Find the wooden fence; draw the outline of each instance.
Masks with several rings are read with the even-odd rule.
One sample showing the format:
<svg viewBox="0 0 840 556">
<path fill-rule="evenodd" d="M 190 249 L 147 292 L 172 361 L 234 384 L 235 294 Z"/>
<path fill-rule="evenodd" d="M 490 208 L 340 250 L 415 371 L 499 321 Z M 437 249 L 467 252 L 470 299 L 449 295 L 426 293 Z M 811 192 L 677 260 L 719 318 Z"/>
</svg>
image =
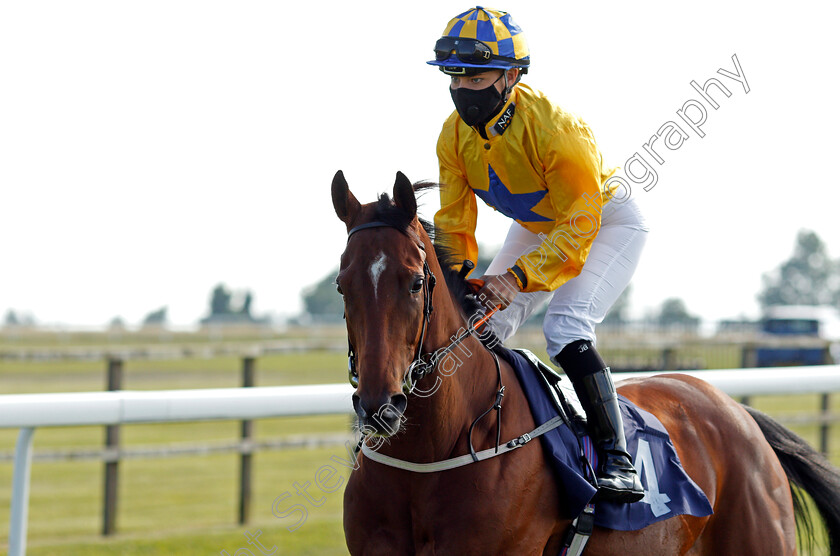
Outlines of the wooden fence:
<svg viewBox="0 0 840 556">
<path fill-rule="evenodd" d="M 122 449 L 120 441 L 120 425 L 106 425 L 105 430 L 105 442 L 102 449 L 50 451 L 39 452 L 34 455 L 34 461 L 48 461 L 90 459 L 103 461 L 104 485 L 102 507 L 102 534 L 107 536 L 115 533 L 117 529 L 116 519 L 118 503 L 120 461 L 124 459 L 169 457 L 193 454 L 228 452 L 239 453 L 238 510 L 238 524 L 245 524 L 249 522 L 252 488 L 253 453 L 265 450 L 278 450 L 307 446 L 325 446 L 345 444 L 352 434 L 328 435 L 302 440 L 277 439 L 257 442 L 254 437 L 253 421 L 241 420 L 239 440 L 213 444 L 200 444 L 138 449 Z M 85 359 L 104 358 L 106 363 L 107 387 L 108 391 L 118 391 L 122 389 L 125 358 L 171 358 L 192 357 L 198 354 L 196 349 L 134 350 L 130 352 L 115 353 L 92 349 L 61 352 L 60 358 Z M 315 346 L 319 349 L 344 350 L 347 346 L 308 342 L 304 344 L 283 342 L 269 344 L 247 350 L 247 355 L 241 355 L 242 348 L 215 346 L 212 350 L 213 355 L 239 353 L 241 357 L 241 388 L 254 387 L 258 356 L 262 354 L 293 351 L 305 351 Z M 840 415 L 830 412 L 830 393 L 822 393 L 817 414 L 795 416 L 779 420 L 788 425 L 819 424 L 819 448 L 825 455 L 829 453 L 829 434 L 831 425 L 840 422 Z M 687 368 L 679 345 L 669 343 L 658 348 L 658 352 L 651 360 L 657 361 L 656 370 L 677 370 Z M 55 359 L 54 353 L 19 350 L 2 354 L 8 359 L 29 360 Z M 741 346 L 740 364 L 745 368 L 754 367 L 756 350 L 766 346 L 755 343 L 748 343 Z M 14 459 L 14 453 L 0 453 L 0 462 Z M 832 363 L 828 346 L 824 344 L 826 365 Z M 741 396 L 742 403 L 749 403 L 749 396 Z M 209 356 L 208 347 L 200 355 Z M 651 349 L 649 345 L 645 351 L 650 356 Z"/>
</svg>

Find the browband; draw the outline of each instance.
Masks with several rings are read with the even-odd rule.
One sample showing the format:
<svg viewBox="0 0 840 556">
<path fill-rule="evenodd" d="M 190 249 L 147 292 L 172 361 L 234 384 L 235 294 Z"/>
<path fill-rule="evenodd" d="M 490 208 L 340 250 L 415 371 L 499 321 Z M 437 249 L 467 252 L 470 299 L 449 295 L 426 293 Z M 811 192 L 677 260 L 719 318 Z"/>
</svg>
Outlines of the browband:
<svg viewBox="0 0 840 556">
<path fill-rule="evenodd" d="M 406 235 L 406 236 L 411 237 L 407 232 L 400 229 L 390 224 L 380 221 L 374 221 L 359 225 L 353 228 L 348 231 L 348 243 L 351 236 L 357 232 L 365 229 L 383 227 L 389 227 L 400 231 Z M 418 245 L 421 249 L 425 251 L 425 249 L 422 243 L 418 243 Z"/>
</svg>

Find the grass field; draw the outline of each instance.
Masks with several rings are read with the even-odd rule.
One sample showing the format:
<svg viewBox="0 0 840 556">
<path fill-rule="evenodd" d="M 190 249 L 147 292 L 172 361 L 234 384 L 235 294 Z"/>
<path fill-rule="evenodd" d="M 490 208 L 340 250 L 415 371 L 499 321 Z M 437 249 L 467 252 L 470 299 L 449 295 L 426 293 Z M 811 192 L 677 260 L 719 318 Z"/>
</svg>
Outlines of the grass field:
<svg viewBox="0 0 840 556">
<path fill-rule="evenodd" d="M 158 555 L 227 554 L 233 556 L 262 553 L 249 543 L 245 533 L 256 534 L 266 550 L 286 555 L 345 555 L 341 516 L 343 482 L 349 473 L 330 458 L 347 458 L 344 445 L 328 447 L 260 452 L 254 456 L 254 491 L 251 509 L 252 523 L 245 528 L 235 527 L 239 456 L 233 453 L 127 460 L 120 463 L 120 486 L 117 525 L 119 533 L 106 539 L 100 536 L 103 463 L 96 461 L 37 462 L 33 464 L 28 539 L 29 555 Z M 182 388 L 230 387 L 239 385 L 241 361 L 236 357 L 127 361 L 123 388 L 144 390 Z M 0 393 L 11 393 L 103 390 L 105 361 L 0 360 Z M 337 352 L 316 351 L 259 357 L 256 378 L 257 386 L 327 383 L 345 381 L 346 356 Z M 239 422 L 198 423 L 124 426 L 121 434 L 123 447 L 230 441 L 239 435 Z M 318 417 L 259 420 L 254 426 L 257 439 L 286 438 L 349 431 L 349 416 L 324 416 Z M 103 427 L 38 428 L 34 438 L 35 451 L 102 447 Z M 816 411 L 821 400 L 816 396 L 754 398 L 754 406 L 778 417 Z M 315 472 L 328 463 L 339 469 L 335 492 L 314 494 L 311 502 L 296 494 L 295 488 L 314 481 Z M 12 464 L 7 461 L 0 462 L 0 524 L 8 524 Z M 18 431 L 0 429 L 0 452 L 12 453 Z M 793 429 L 816 445 L 818 432 L 814 425 Z M 63 340 L 63 345 L 98 345 L 96 336 Z M 298 511 L 280 518 L 272 513 L 281 514 L 295 503 L 302 504 L 308 512 L 304 521 Z M 20 341 L 32 348 L 50 347 L 49 339 Z M 834 427 L 829 445 L 840 448 L 840 428 Z M 8 528 L 0 529 L 0 553 L 6 550 Z M 21 345 L 7 339 L 0 347 Z M 837 463 L 840 450 L 832 450 L 832 460 Z M 831 407 L 838 412 L 840 400 L 834 399 Z M 210 342 L 210 337 L 191 340 Z M 174 344 L 185 339 L 168 339 Z"/>
</svg>

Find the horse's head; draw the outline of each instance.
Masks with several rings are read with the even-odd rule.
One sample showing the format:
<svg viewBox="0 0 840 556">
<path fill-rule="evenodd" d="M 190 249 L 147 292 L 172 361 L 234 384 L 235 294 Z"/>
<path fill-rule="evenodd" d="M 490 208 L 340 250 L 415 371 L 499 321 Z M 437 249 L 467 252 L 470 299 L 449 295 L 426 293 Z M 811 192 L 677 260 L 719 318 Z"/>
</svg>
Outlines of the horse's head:
<svg viewBox="0 0 840 556">
<path fill-rule="evenodd" d="M 353 404 L 363 430 L 388 437 L 398 431 L 407 405 L 407 397 L 404 391 L 408 369 L 418 357 L 428 323 L 434 277 L 427 263 L 427 246 L 432 251 L 429 239 L 418 220 L 415 193 L 411 183 L 402 173 L 398 173 L 393 190 L 393 202 L 384 194 L 378 202 L 361 205 L 349 189 L 343 174 L 339 171 L 332 182 L 332 199 L 337 216 L 347 225 L 348 238 L 336 283 L 344 299 L 348 338 L 351 346 L 350 363 L 357 389 L 353 396 Z"/>
</svg>

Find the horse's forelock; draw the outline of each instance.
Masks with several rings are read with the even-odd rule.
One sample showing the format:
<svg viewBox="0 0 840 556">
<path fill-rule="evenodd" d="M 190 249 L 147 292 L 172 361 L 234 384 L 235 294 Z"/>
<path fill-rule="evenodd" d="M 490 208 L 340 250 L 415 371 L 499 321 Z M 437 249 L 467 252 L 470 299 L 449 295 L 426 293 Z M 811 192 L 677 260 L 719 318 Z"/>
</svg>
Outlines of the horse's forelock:
<svg viewBox="0 0 840 556">
<path fill-rule="evenodd" d="M 432 222 L 416 217 L 420 224 L 433 243 L 436 257 L 443 271 L 443 278 L 454 299 L 457 301 L 465 315 L 473 315 L 480 309 L 480 303 L 471 295 L 472 291 L 466 281 L 460 277 L 455 267 L 459 268 L 463 261 L 456 259 L 451 250 L 445 247 L 445 233 L 436 229 Z M 374 218 L 405 233 L 414 240 L 421 241 L 411 225 L 416 215 L 406 213 L 395 204 L 388 194 L 382 193 L 376 203 L 376 210 Z M 439 184 L 431 182 L 418 182 L 412 185 L 416 195 L 440 187 Z"/>
</svg>

